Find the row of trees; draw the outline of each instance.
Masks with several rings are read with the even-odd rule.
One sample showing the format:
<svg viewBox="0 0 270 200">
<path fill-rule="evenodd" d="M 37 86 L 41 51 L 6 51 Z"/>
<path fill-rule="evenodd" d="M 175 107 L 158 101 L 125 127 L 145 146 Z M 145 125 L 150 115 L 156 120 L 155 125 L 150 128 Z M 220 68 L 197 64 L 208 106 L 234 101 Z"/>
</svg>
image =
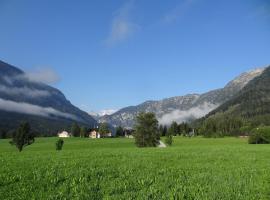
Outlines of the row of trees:
<svg viewBox="0 0 270 200">
<path fill-rule="evenodd" d="M 20 153 L 25 147 L 30 145 L 34 143 L 35 141 L 35 135 L 31 128 L 30 124 L 28 122 L 24 122 L 23 121 L 17 129 L 17 130 L 13 132 L 12 137 L 12 141 L 11 139 L 10 144 L 16 146 L 16 147 Z M 63 144 L 64 144 L 64 140 L 62 139 L 58 139 L 56 142 L 56 150 L 62 150 Z"/>
<path fill-rule="evenodd" d="M 161 136 L 166 136 L 169 131 L 169 134 L 175 136 L 180 135 L 178 136 L 182 135 L 185 136 L 189 134 L 189 133 L 193 131 L 193 130 L 189 124 L 184 122 L 179 124 L 176 122 L 172 122 L 172 123 L 167 129 L 167 126 L 166 125 L 162 126 L 164 125 L 159 125 L 159 131 Z"/>
<path fill-rule="evenodd" d="M 165 143 L 170 146 L 173 142 L 173 136 L 178 135 L 182 135 L 180 134 L 185 133 L 189 130 L 187 124 L 179 124 L 179 125 L 175 122 L 174 121 L 168 130 L 166 126 L 159 125 L 158 121 L 156 118 L 154 113 L 141 113 L 137 116 L 136 121 L 134 137 L 135 135 L 135 144 L 139 147 L 155 147 L 159 145 L 160 143 L 161 136 L 165 136 Z"/>
<path fill-rule="evenodd" d="M 198 128 L 199 132 L 199 134 L 204 136 L 207 137 L 216 137 L 231 136 L 244 135 L 248 133 L 251 128 L 247 125 L 247 122 L 242 118 L 229 116 L 231 117 L 226 116 L 223 114 L 217 114 L 213 116 L 206 119 L 202 122 Z"/>
<path fill-rule="evenodd" d="M 90 130 L 83 126 L 81 128 L 77 123 L 73 123 L 71 127 L 71 135 L 74 137 L 88 137 L 87 135 L 89 131 Z"/>
<path fill-rule="evenodd" d="M 73 123 L 71 129 L 71 135 L 74 137 L 89 137 L 89 132 L 93 130 L 93 129 L 87 128 L 84 126 L 80 127 L 77 123 Z M 98 129 L 97 127 L 95 130 L 99 132 L 101 136 L 101 137 L 108 133 L 109 131 L 110 133 L 110 129 L 108 124 L 106 123 L 101 123 Z"/>
</svg>

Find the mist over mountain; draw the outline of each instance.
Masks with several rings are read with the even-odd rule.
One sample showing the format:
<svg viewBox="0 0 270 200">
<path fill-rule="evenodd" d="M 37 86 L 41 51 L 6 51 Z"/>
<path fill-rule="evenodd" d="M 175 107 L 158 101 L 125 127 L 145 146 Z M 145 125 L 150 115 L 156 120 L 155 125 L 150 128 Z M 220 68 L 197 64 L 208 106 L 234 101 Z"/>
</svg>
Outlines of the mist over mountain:
<svg viewBox="0 0 270 200">
<path fill-rule="evenodd" d="M 263 124 L 268 124 L 270 117 L 270 65 L 258 76 L 246 84 L 244 88 L 232 98 L 211 112 L 205 117 L 206 119 L 211 118 L 219 117 L 220 118 L 236 118 L 236 117 L 244 119 L 251 123 L 255 124 L 257 126 Z"/>
<path fill-rule="evenodd" d="M 66 98 L 61 91 L 43 83 L 30 77 L 23 71 L 15 67 L 4 62 L 0 61 L 0 127 L 7 129 L 12 129 L 18 126 L 19 123 L 26 120 L 30 122 L 33 127 L 36 131 L 48 132 L 52 133 L 58 130 L 66 128 L 74 121 L 88 126 L 92 126 L 97 122 L 91 116 L 71 104 Z"/>
<path fill-rule="evenodd" d="M 190 94 L 183 96 L 179 96 L 168 98 L 158 101 L 147 101 L 143 103 L 136 106 L 132 106 L 121 109 L 113 114 L 104 116 L 99 118 L 99 122 L 106 122 L 111 124 L 114 126 L 132 127 L 135 121 L 135 117 L 141 112 L 151 112 L 155 113 L 160 123 L 165 125 L 169 124 L 173 121 L 179 122 L 188 122 L 203 117 L 216 108 L 232 98 L 239 92 L 252 80 L 256 77 L 260 76 L 263 72 L 265 68 L 258 68 L 242 74 L 231 81 L 223 88 L 210 91 L 206 93 L 202 94 Z"/>
</svg>

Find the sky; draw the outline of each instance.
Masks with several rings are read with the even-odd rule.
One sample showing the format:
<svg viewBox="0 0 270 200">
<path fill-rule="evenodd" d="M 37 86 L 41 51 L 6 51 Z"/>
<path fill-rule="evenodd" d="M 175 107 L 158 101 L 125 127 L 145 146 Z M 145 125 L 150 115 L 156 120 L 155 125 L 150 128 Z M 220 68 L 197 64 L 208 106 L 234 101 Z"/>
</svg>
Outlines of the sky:
<svg viewBox="0 0 270 200">
<path fill-rule="evenodd" d="M 97 112 L 111 110 L 116 110 L 124 107 L 141 103 L 147 100 L 156 100 L 193 93 L 201 93 L 221 87 L 236 76 L 245 71 L 270 64 L 270 0 L 264 0 L 148 0 L 48 0 L 0 0 L 0 60 L 4 61 L 25 70 L 34 77 L 61 90 L 73 104 L 88 112 L 93 111 Z"/>
</svg>

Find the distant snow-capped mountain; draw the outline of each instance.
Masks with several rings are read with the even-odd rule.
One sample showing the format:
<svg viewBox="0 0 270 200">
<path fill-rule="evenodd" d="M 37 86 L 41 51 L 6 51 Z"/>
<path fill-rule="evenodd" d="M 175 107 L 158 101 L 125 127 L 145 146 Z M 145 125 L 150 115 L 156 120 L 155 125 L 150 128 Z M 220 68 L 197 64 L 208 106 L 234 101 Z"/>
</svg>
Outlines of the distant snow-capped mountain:
<svg viewBox="0 0 270 200">
<path fill-rule="evenodd" d="M 179 96 L 168 98 L 158 101 L 147 101 L 143 103 L 136 106 L 132 106 L 121 109 L 113 114 L 109 115 L 105 115 L 98 118 L 99 122 L 106 122 L 111 124 L 114 126 L 132 127 L 135 121 L 135 117 L 141 112 L 154 112 L 158 119 L 161 124 L 169 124 L 173 121 L 179 122 L 190 121 L 204 116 L 222 104 L 230 99 L 236 94 L 248 83 L 256 77 L 262 74 L 265 68 L 259 68 L 242 74 L 231 81 L 223 88 L 215 90 L 202 94 L 190 94 L 183 96 Z"/>
<path fill-rule="evenodd" d="M 88 112 L 89 114 L 90 115 L 96 119 L 98 119 L 106 115 L 111 115 L 115 113 L 116 112 L 118 111 L 115 109 L 105 109 L 97 112 L 93 111 Z"/>
</svg>

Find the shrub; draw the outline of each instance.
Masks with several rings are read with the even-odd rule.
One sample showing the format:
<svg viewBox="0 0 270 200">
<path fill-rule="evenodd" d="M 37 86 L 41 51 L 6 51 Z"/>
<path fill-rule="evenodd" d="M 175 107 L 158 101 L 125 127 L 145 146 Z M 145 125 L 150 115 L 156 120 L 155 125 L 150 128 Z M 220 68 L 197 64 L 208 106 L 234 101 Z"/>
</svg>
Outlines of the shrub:
<svg viewBox="0 0 270 200">
<path fill-rule="evenodd" d="M 56 150 L 58 151 L 62 150 L 64 142 L 63 139 L 58 139 L 56 142 Z"/>
<path fill-rule="evenodd" d="M 173 138 L 172 135 L 168 135 L 170 134 L 166 135 L 165 142 L 168 146 L 171 146 L 173 142 Z"/>
<path fill-rule="evenodd" d="M 249 138 L 249 144 L 269 144 L 270 142 L 270 126 L 263 126 L 265 127 L 260 127 L 256 128 L 251 131 L 251 134 Z"/>
</svg>

